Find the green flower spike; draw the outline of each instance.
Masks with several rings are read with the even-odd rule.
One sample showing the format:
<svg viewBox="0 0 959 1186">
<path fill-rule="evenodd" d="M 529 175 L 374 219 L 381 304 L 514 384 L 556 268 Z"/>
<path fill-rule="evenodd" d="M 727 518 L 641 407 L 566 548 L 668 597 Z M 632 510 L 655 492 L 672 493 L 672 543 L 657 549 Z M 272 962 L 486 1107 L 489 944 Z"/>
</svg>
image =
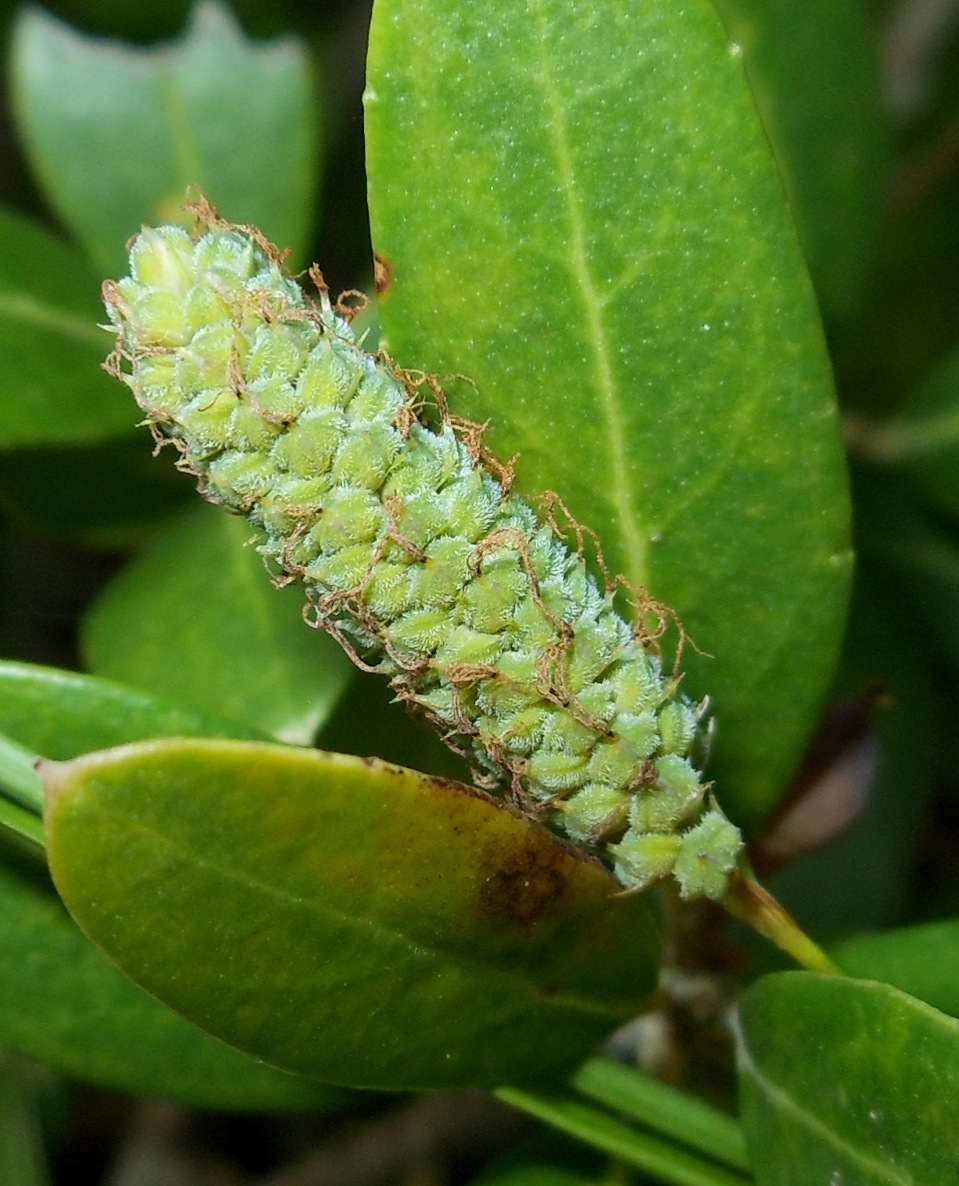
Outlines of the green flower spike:
<svg viewBox="0 0 959 1186">
<path fill-rule="evenodd" d="M 477 426 L 450 417 L 441 394 L 413 381 L 387 358 L 360 349 L 344 309 L 332 306 L 320 274 L 313 271 L 319 298 L 313 302 L 283 268 L 281 254 L 254 229 L 227 224 L 203 203 L 196 208 L 201 230 L 195 237 L 173 226 L 143 230 L 130 249 L 130 278 L 104 284 L 104 300 L 119 340 L 106 368 L 129 385 L 160 442 L 173 442 L 206 497 L 248 518 L 278 582 L 302 581 L 314 623 L 334 634 L 361 667 L 388 674 L 396 694 L 429 716 L 451 746 L 470 754 L 480 784 L 507 792 L 519 805 L 585 848 L 605 854 L 624 887 L 640 889 L 672 874 L 683 898 L 723 898 L 742 853 L 741 834 L 711 801 L 692 757 L 703 741 L 703 711 L 679 693 L 677 679 L 662 670 L 653 635 L 629 625 L 614 607 L 614 589 L 603 589 L 587 571 L 581 548 L 570 547 L 555 518 L 556 500 L 545 500 L 542 515 L 510 491 L 512 472 L 485 453 Z M 640 623 L 659 608 L 647 598 L 639 606 Z"/>
</svg>

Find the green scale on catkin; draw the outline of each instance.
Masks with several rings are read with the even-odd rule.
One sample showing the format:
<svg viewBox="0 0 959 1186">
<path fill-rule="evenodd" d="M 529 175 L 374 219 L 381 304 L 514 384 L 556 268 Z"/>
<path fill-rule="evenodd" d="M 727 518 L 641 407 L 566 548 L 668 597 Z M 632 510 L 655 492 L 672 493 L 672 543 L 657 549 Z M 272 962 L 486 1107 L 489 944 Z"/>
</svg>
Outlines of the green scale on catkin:
<svg viewBox="0 0 959 1186">
<path fill-rule="evenodd" d="M 274 572 L 305 586 L 313 620 L 339 639 L 358 663 L 389 675 L 397 694 L 426 713 L 451 744 L 469 753 L 482 784 L 498 788 L 578 844 L 606 855 L 623 886 L 639 889 L 672 874 L 683 897 L 722 897 L 742 850 L 741 835 L 710 798 L 692 756 L 702 739 L 701 712 L 683 697 L 646 638 L 624 620 L 548 512 L 542 516 L 509 489 L 509 473 L 483 454 L 475 427 L 453 421 L 439 398 L 425 411 L 421 392 L 387 358 L 366 353 L 322 287 L 315 303 L 283 269 L 281 255 L 253 229 L 231 226 L 202 210 L 203 230 L 193 237 L 179 227 L 145 228 L 132 245 L 129 278 L 104 284 L 104 300 L 119 340 L 107 368 L 129 385 L 159 439 L 175 443 L 206 497 L 247 517 Z"/>
</svg>

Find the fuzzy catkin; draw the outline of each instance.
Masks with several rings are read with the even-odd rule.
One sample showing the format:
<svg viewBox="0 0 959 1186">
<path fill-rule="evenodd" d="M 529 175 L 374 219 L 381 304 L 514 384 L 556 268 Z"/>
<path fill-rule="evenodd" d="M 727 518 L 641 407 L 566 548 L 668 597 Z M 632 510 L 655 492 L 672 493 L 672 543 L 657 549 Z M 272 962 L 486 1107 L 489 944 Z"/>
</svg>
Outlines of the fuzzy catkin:
<svg viewBox="0 0 959 1186">
<path fill-rule="evenodd" d="M 315 304 L 283 269 L 281 255 L 252 228 L 230 226 L 202 209 L 200 233 L 192 237 L 180 227 L 145 228 L 131 246 L 129 278 L 104 284 L 104 300 L 119 340 L 106 368 L 129 385 L 159 440 L 174 442 L 207 498 L 247 517 L 261 541 L 258 547 L 280 578 L 303 582 L 314 622 L 334 634 L 360 665 L 389 675 L 395 692 L 430 716 L 450 744 L 469 753 L 484 785 L 496 786 L 581 846 L 605 855 L 623 886 L 639 889 L 672 874 L 683 898 L 722 897 L 742 849 L 741 835 L 711 799 L 691 756 L 702 731 L 700 711 L 681 695 L 647 640 L 624 620 L 548 512 L 542 516 L 509 489 L 509 472 L 484 454 L 475 427 L 452 420 L 440 397 L 429 416 L 418 388 L 386 358 L 362 351 L 345 317 L 332 307 L 322 287 Z"/>
</svg>

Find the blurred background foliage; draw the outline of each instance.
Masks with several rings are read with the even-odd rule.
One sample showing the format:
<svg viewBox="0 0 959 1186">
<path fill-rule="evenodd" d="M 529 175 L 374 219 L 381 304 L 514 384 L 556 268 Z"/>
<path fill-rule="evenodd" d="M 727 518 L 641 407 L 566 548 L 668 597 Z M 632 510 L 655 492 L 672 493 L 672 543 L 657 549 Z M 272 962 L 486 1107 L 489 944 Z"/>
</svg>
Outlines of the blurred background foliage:
<svg viewBox="0 0 959 1186">
<path fill-rule="evenodd" d="M 959 782 L 956 778 L 959 700 L 959 0 L 875 0 L 862 12 L 874 35 L 885 122 L 863 205 L 876 213 L 864 223 L 855 259 L 840 280 L 820 280 L 819 294 L 843 413 L 853 481 L 857 570 L 846 644 L 833 695 L 845 705 L 836 743 L 812 752 L 804 785 L 831 769 L 854 796 L 879 766 L 871 801 L 855 828 L 779 873 L 772 886 L 805 925 L 823 941 L 874 927 L 927 921 L 959 913 Z M 319 1143 L 343 1182 L 451 1180 L 517 1123 L 486 1103 L 473 1102 L 492 1139 L 477 1139 L 477 1124 L 459 1125 L 462 1110 L 429 1098 L 398 1106 L 372 1095 L 335 1122 L 321 1117 L 248 1121 L 184 1114 L 170 1105 L 134 1106 L 126 1097 L 85 1088 L 78 1098 L 55 1076 L 11 1058 L 0 1065 L 1 1117 L 23 1107 L 58 1136 L 52 1179 L 74 1183 L 235 1182 L 257 1175 L 276 1186 L 311 1181 L 307 1150 Z M 10 659 L 81 668 L 80 615 L 134 546 L 193 498 L 191 486 L 119 432 L 95 444 L 10 441 L 0 454 L 0 654 Z M 372 284 L 363 163 L 361 100 L 369 0 L 234 0 L 232 11 L 255 39 L 296 33 L 306 46 L 318 79 L 322 178 L 302 245 L 303 258 L 319 259 L 333 291 Z M 156 5 L 134 0 L 63 0 L 44 9 L 80 30 L 144 45 L 179 36 L 190 11 L 185 0 Z M 63 233 L 35 180 L 16 129 L 9 83 L 0 94 L 0 205 Z M 446 756 L 396 714 L 377 752 L 431 769 L 450 769 Z M 362 745 L 345 723 L 369 714 L 371 698 L 386 701 L 385 690 L 359 690 L 354 682 L 326 728 L 329 748 Z M 360 1137 L 397 1154 L 380 1176 L 351 1177 L 348 1168 Z M 0 1140 L 17 1178 L 0 1169 L 2 1182 L 41 1184 L 45 1171 L 32 1165 L 33 1145 L 17 1146 Z M 539 1163 L 540 1179 L 569 1181 L 570 1167 L 590 1155 L 553 1144 Z M 157 1153 L 151 1178 L 136 1177 L 137 1150 L 178 1149 L 167 1168 Z M 0 32 L 6 44 L 21 7 L 0 3 Z M 751 5 L 716 4 L 733 29 Z M 83 475 L 86 502 L 62 501 Z M 137 490 L 136 498 L 117 499 L 117 490 Z M 802 214 L 815 229 L 815 205 Z"/>
</svg>

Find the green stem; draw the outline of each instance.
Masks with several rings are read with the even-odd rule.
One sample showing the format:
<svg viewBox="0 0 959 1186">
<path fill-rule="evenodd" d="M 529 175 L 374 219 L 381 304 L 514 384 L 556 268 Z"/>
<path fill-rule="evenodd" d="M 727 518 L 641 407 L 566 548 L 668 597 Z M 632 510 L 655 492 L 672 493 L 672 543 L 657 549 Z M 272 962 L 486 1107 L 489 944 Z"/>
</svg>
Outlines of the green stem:
<svg viewBox="0 0 959 1186">
<path fill-rule="evenodd" d="M 589 1058 L 580 1066 L 572 1079 L 573 1087 L 595 1101 L 624 1113 L 662 1134 L 691 1147 L 735 1169 L 748 1172 L 749 1165 L 741 1126 L 735 1118 L 634 1068 L 603 1058 Z"/>
<path fill-rule="evenodd" d="M 672 1186 L 748 1186 L 752 1179 L 706 1159 L 674 1143 L 636 1129 L 607 1113 L 576 1101 L 539 1094 L 516 1088 L 500 1088 L 495 1093 L 499 1098 L 565 1133 L 629 1164 Z"/>
<path fill-rule="evenodd" d="M 841 970 L 801 928 L 782 906 L 753 877 L 748 870 L 735 873 L 721 902 L 728 912 L 746 923 L 789 955 L 808 970 L 840 974 Z"/>
</svg>

